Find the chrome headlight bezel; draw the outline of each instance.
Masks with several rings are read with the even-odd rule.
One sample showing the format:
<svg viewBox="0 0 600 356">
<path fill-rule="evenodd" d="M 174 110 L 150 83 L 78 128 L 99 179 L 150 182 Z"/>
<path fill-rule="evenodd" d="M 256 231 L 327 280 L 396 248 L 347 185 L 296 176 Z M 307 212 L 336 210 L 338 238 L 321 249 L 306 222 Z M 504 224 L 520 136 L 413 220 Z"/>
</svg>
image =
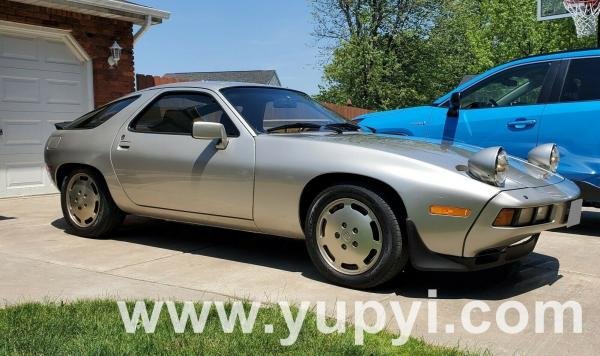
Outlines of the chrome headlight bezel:
<svg viewBox="0 0 600 356">
<path fill-rule="evenodd" d="M 539 167 L 549 171 L 553 173 L 557 172 L 560 161 L 560 153 L 557 145 L 553 143 L 549 143 L 538 146 L 531 150 L 528 154 L 528 159 L 529 163 L 533 164 Z"/>
<path fill-rule="evenodd" d="M 468 171 L 471 176 L 483 182 L 499 187 L 503 187 L 505 184 L 509 168 L 509 162 L 508 155 L 503 147 L 492 147 L 481 150 L 470 158 L 468 162 Z"/>
</svg>

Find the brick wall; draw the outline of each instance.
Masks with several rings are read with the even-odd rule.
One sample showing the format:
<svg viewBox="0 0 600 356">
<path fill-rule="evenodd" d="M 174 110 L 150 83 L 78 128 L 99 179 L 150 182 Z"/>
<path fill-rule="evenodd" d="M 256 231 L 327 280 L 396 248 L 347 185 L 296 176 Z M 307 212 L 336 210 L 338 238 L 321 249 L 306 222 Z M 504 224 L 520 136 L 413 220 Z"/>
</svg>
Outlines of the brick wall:
<svg viewBox="0 0 600 356">
<path fill-rule="evenodd" d="M 18 3 L 6 0 L 0 0 L 0 20 L 71 30 L 73 36 L 92 59 L 93 70 L 94 92 L 95 105 L 98 106 L 115 99 L 134 90 L 134 69 L 133 46 L 132 24 L 128 22 L 65 11 Z M 120 61 L 117 67 L 110 69 L 107 60 L 110 54 L 109 48 L 115 40 L 123 47 Z"/>
</svg>

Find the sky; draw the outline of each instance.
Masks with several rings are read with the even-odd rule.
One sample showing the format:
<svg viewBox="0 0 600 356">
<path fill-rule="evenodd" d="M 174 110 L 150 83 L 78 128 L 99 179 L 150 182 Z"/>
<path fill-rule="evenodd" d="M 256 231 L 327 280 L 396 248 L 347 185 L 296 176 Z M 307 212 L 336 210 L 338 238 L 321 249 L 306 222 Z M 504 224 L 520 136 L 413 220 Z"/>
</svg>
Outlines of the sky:
<svg viewBox="0 0 600 356">
<path fill-rule="evenodd" d="M 276 69 L 283 86 L 304 91 L 310 94 L 317 94 L 322 73 L 319 54 L 315 41 L 311 34 L 313 27 L 310 3 L 306 0 L 138 0 L 134 2 L 171 12 L 171 17 L 159 25 L 154 26 L 137 42 L 135 50 L 135 65 L 137 73 L 157 75 L 173 72 L 251 70 Z"/>
</svg>

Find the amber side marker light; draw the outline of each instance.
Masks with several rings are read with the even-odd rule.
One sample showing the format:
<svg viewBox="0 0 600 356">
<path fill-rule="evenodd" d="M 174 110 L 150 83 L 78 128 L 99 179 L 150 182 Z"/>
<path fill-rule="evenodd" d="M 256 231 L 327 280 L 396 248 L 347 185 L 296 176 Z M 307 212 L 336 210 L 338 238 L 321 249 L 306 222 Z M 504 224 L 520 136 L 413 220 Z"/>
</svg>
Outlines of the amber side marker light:
<svg viewBox="0 0 600 356">
<path fill-rule="evenodd" d="M 496 218 L 494 222 L 493 226 L 500 227 L 512 226 L 512 224 L 514 217 L 516 213 L 516 209 L 502 209 Z"/>
<path fill-rule="evenodd" d="M 471 210 L 466 208 L 455 207 L 449 206 L 433 205 L 429 207 L 429 213 L 432 215 L 448 216 L 455 217 L 465 218 L 471 216 Z"/>
</svg>

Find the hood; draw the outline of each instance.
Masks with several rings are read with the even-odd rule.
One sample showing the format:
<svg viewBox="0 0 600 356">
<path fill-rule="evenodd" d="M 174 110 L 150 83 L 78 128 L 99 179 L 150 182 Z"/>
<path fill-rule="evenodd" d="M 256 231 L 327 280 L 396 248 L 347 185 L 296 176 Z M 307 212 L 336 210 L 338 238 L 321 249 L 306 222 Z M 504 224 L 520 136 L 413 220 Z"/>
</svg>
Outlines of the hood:
<svg viewBox="0 0 600 356">
<path fill-rule="evenodd" d="M 468 173 L 458 170 L 457 166 L 466 166 L 470 157 L 482 148 L 463 144 L 449 144 L 439 140 L 391 135 L 387 135 L 364 133 L 346 133 L 342 134 L 320 133 L 304 133 L 300 134 L 285 134 L 297 139 L 322 141 L 343 145 L 350 145 L 406 157 L 410 159 L 417 160 L 439 167 L 458 174 L 468 175 Z M 510 166 L 504 190 L 540 187 L 559 183 L 563 181 L 563 177 L 540 168 L 518 158 L 510 156 Z"/>
<path fill-rule="evenodd" d="M 390 124 L 394 124 L 398 119 L 423 120 L 427 120 L 431 114 L 432 106 L 419 106 L 417 107 L 411 107 L 399 109 L 388 111 L 384 111 L 372 113 L 360 116 L 360 125 L 369 126 L 370 122 L 376 122 L 379 127 L 382 124 L 381 119 L 388 119 L 393 118 L 395 122 L 390 122 Z"/>
</svg>

